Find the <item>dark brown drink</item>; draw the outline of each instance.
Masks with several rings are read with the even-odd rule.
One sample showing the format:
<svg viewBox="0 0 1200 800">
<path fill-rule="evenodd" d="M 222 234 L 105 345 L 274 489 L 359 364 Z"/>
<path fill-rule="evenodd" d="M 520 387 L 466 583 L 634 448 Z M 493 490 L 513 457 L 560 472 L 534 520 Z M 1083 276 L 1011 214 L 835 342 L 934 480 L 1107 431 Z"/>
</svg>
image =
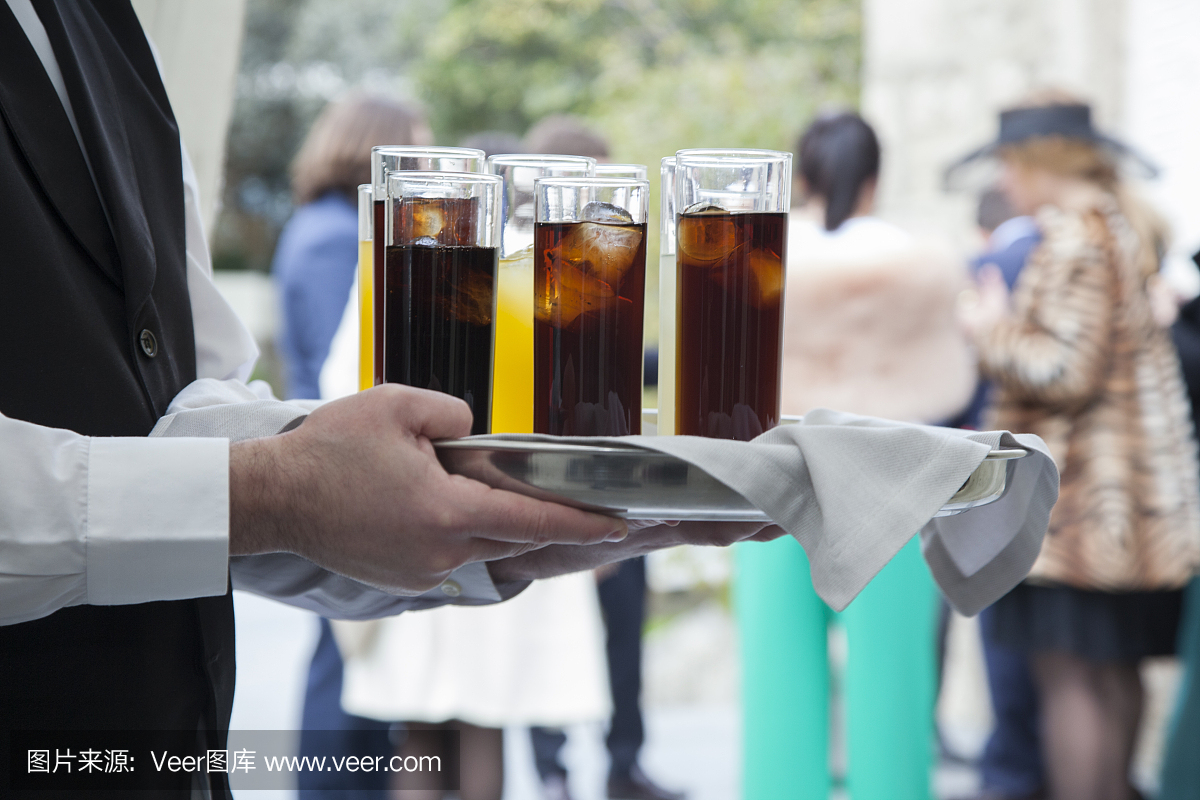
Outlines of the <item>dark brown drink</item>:
<svg viewBox="0 0 1200 800">
<path fill-rule="evenodd" d="M 607 436 L 641 433 L 642 362 L 646 224 L 571 223 L 539 223 L 535 226 L 534 261 L 534 432 L 566 436 Z"/>
<path fill-rule="evenodd" d="M 395 230 L 401 233 L 399 240 L 413 243 L 386 247 L 386 328 L 384 380 L 439 391 L 464 399 L 473 412 L 472 435 L 490 431 L 495 292 L 498 249 L 457 245 L 453 241 L 473 241 L 470 205 L 474 200 L 405 200 L 396 211 Z"/>
<path fill-rule="evenodd" d="M 385 256 L 386 242 L 385 235 L 386 201 L 375 199 L 373 206 L 374 217 L 373 224 L 373 295 L 372 299 L 374 332 L 373 337 L 374 375 L 374 385 L 379 385 L 384 382 L 385 334 L 386 328 L 385 308 L 387 295 L 379 288 L 385 286 Z"/>
<path fill-rule="evenodd" d="M 775 426 L 779 422 L 783 292 L 787 215 L 782 213 L 756 213 L 734 214 L 717 210 L 679 215 L 677 234 L 677 371 L 676 422 L 678 434 L 747 441 Z"/>
</svg>

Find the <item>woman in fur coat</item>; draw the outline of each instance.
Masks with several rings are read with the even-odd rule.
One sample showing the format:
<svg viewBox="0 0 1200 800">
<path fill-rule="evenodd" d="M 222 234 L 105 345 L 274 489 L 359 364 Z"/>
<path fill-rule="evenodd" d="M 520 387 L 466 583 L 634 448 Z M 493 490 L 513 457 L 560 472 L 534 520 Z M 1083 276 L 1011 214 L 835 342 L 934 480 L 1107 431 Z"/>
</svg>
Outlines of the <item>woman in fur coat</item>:
<svg viewBox="0 0 1200 800">
<path fill-rule="evenodd" d="M 972 156 L 997 155 L 1003 166 L 1002 185 L 1016 209 L 1035 216 L 1043 237 L 1021 274 L 1011 298 L 998 274 L 981 274 L 978 302 L 963 315 L 977 346 L 982 370 L 996 385 L 986 426 L 1040 435 L 1051 449 L 1061 474 L 1061 489 L 1040 556 L 1028 580 L 995 605 L 995 635 L 1003 644 L 1030 655 L 1040 701 L 1044 753 L 1051 798 L 1055 800 L 1126 800 L 1137 796 L 1128 778 L 1143 699 L 1138 667 L 1143 658 L 1173 653 L 1183 586 L 1200 565 L 1200 518 L 1195 441 L 1176 354 L 1153 304 L 1162 237 L 1145 208 L 1131 198 L 1118 176 L 1117 159 L 1132 152 L 1092 129 L 1089 107 L 1060 93 L 1047 93 L 1001 115 L 1000 139 Z"/>
</svg>

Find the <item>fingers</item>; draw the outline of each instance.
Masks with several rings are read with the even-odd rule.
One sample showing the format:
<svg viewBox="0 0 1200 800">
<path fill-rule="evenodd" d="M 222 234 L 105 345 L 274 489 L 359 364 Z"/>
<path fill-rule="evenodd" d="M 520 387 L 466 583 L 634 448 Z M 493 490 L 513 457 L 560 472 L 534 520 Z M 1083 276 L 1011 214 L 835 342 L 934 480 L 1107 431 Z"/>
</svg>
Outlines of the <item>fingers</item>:
<svg viewBox="0 0 1200 800">
<path fill-rule="evenodd" d="M 570 544 L 587 545 L 623 539 L 629 531 L 624 520 L 538 500 L 514 493 L 487 487 L 483 484 L 461 478 L 461 485 L 467 489 L 462 493 L 460 510 L 477 536 L 497 541 L 542 546 L 550 544 Z"/>
<path fill-rule="evenodd" d="M 482 561 L 489 562 L 518 557 L 539 549 L 541 547 L 529 543 L 498 541 L 493 539 L 478 537 L 474 537 L 469 541 L 468 546 L 471 554 L 467 563 Z"/>
<path fill-rule="evenodd" d="M 424 437 L 430 440 L 465 437 L 470 434 L 473 418 L 469 406 L 462 400 L 443 393 L 392 384 L 372 390 L 387 389 L 387 401 L 393 405 L 394 413 L 414 436 Z"/>
<path fill-rule="evenodd" d="M 630 531 L 634 531 L 661 526 L 675 527 L 679 525 L 681 521 L 675 520 L 644 520 L 640 519 L 636 520 L 627 520 L 628 527 Z"/>
<path fill-rule="evenodd" d="M 775 538 L 783 532 L 778 526 L 756 522 L 685 522 L 679 525 L 678 532 L 685 543 L 706 546 L 728 546 L 735 543 L 748 540 L 765 541 Z M 757 538 L 764 535 L 768 537 L 764 539 Z M 771 529 L 779 530 L 778 534 Z"/>
<path fill-rule="evenodd" d="M 783 528 L 777 525 L 769 525 L 753 536 L 746 541 L 765 542 L 772 541 L 787 534 Z"/>
</svg>

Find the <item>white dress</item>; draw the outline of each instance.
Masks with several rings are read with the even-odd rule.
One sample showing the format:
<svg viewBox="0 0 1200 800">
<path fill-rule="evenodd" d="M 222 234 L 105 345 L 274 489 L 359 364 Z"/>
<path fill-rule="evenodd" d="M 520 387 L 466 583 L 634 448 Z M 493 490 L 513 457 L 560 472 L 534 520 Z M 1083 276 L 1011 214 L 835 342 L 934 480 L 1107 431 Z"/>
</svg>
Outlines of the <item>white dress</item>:
<svg viewBox="0 0 1200 800">
<path fill-rule="evenodd" d="M 511 601 L 485 607 L 448 607 L 408 613 L 380 621 L 360 653 L 349 653 L 345 663 L 342 706 L 349 713 L 376 719 L 435 722 L 456 719 L 482 726 L 529 725 L 557 726 L 606 719 L 611 712 L 603 647 L 603 633 L 592 573 L 583 573 L 536 582 Z M 364 623 L 334 623 L 337 630 Z"/>
<path fill-rule="evenodd" d="M 367 622 L 332 622 L 345 661 L 342 706 L 350 714 L 381 720 L 439 722 L 455 719 L 481 726 L 530 725 L 556 726 L 607 719 L 611 711 L 604 647 L 605 636 L 592 573 L 584 572 L 535 582 L 513 599 L 496 605 L 471 607 L 450 606 Z M 357 290 L 352 290 L 351 299 L 320 378 L 323 397 L 352 393 L 357 383 Z"/>
</svg>

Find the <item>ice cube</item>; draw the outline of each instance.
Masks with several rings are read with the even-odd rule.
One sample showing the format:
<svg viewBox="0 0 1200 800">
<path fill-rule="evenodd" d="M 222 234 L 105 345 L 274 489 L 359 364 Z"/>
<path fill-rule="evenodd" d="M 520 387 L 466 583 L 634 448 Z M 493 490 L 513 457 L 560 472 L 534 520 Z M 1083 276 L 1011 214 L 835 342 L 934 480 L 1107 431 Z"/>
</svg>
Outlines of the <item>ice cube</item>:
<svg viewBox="0 0 1200 800">
<path fill-rule="evenodd" d="M 588 311 L 601 310 L 617 295 L 611 285 L 589 274 L 569 263 L 563 262 L 552 273 L 557 272 L 557 280 L 552 282 L 544 296 L 536 297 L 535 313 L 538 317 L 560 329 L 568 328 L 579 316 Z"/>
<path fill-rule="evenodd" d="M 771 250 L 759 248 L 749 252 L 749 265 L 752 277 L 751 288 L 751 301 L 755 306 L 760 308 L 776 302 L 783 290 L 784 282 L 784 270 L 780 257 Z"/>
<path fill-rule="evenodd" d="M 591 276 L 608 284 L 614 290 L 618 289 L 623 277 L 633 265 L 642 237 L 642 231 L 637 228 L 619 225 L 584 222 L 573 225 L 560 242 L 561 258 Z"/>
<path fill-rule="evenodd" d="M 491 276 L 483 272 L 470 271 L 459 276 L 454 285 L 448 292 L 436 294 L 434 299 L 444 317 L 477 326 L 490 324 L 493 316 L 493 280 Z"/>
<path fill-rule="evenodd" d="M 413 241 L 413 246 L 420 247 L 436 247 L 440 245 L 437 239 L 431 236 L 422 236 Z"/>
<path fill-rule="evenodd" d="M 727 213 L 726 209 L 707 201 L 701 201 L 686 208 L 682 213 L 691 215 L 702 214 L 708 214 Z"/>
<path fill-rule="evenodd" d="M 587 204 L 582 211 L 582 219 L 589 222 L 616 224 L 632 224 L 634 220 L 631 214 L 624 208 L 605 202 L 594 201 Z"/>
<path fill-rule="evenodd" d="M 710 204 L 703 204 L 707 207 L 699 212 L 687 212 L 679 219 L 677 245 L 688 261 L 713 264 L 727 258 L 740 245 L 736 223 L 732 215 L 727 214 L 717 207 Z"/>
<path fill-rule="evenodd" d="M 437 200 L 412 199 L 408 204 L 411 210 L 412 225 L 410 235 L 415 239 L 427 237 L 437 237 L 445 225 L 445 220 L 442 206 Z"/>
<path fill-rule="evenodd" d="M 471 270 L 458 283 L 457 311 L 456 318 L 474 325 L 486 325 L 492 322 L 494 303 L 494 282 L 491 275 Z"/>
</svg>

